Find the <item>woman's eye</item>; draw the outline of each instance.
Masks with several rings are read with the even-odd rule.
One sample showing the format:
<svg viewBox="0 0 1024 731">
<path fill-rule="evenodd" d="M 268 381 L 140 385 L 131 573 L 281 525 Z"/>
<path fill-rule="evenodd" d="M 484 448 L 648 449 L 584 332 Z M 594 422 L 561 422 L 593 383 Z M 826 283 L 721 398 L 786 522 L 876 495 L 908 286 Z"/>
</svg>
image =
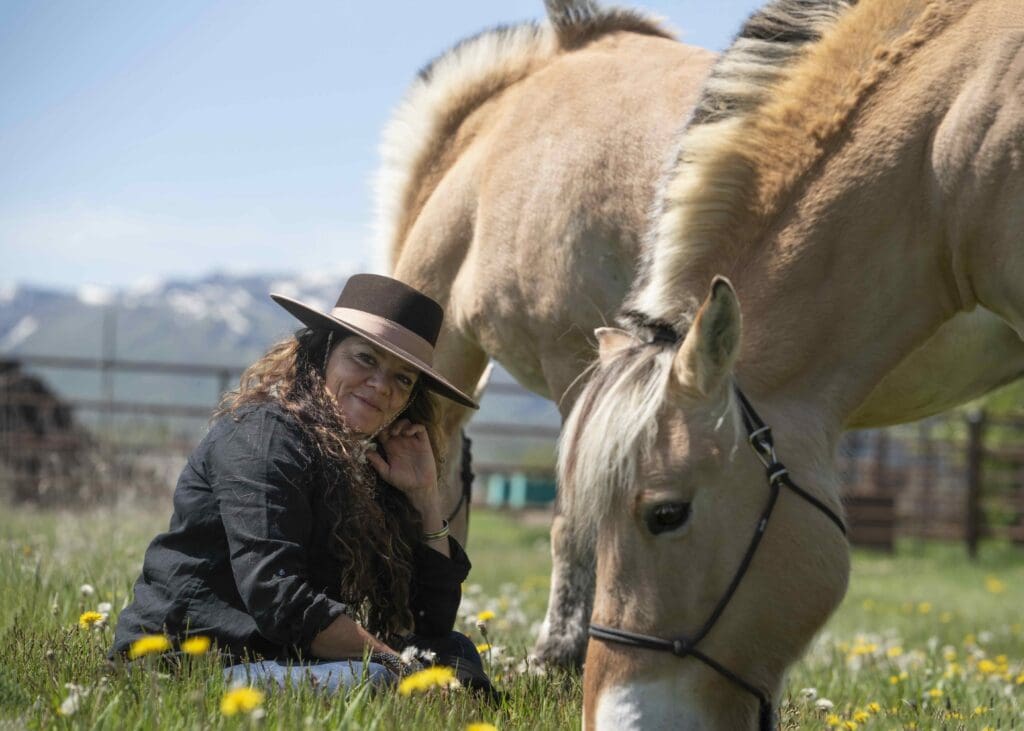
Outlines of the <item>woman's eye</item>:
<svg viewBox="0 0 1024 731">
<path fill-rule="evenodd" d="M 399 382 L 406 388 L 411 388 L 413 384 L 412 379 L 407 376 L 401 375 L 398 378 Z"/>
<path fill-rule="evenodd" d="M 376 359 L 371 355 L 367 353 L 357 353 L 356 356 L 358 359 L 366 364 L 371 366 L 376 365 Z"/>
<path fill-rule="evenodd" d="M 648 509 L 645 515 L 645 522 L 648 529 L 652 534 L 656 535 L 680 528 L 687 520 L 690 514 L 690 504 L 683 502 L 668 502 L 655 505 Z"/>
</svg>

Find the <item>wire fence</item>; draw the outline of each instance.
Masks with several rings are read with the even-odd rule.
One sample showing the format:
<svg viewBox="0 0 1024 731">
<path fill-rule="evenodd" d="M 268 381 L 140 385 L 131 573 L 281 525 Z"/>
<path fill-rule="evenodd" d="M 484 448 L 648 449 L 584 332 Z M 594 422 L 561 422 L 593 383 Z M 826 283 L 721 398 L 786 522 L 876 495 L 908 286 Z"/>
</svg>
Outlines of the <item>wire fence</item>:
<svg viewBox="0 0 1024 731">
<path fill-rule="evenodd" d="M 0 501 L 45 505 L 67 505 L 131 499 L 165 498 L 208 420 L 219 396 L 237 380 L 241 367 L 129 360 L 29 356 L 0 361 Z M 998 416 L 978 411 L 960 412 L 906 426 L 847 434 L 842 443 L 838 462 L 853 543 L 891 550 L 896 538 L 908 536 L 963 541 L 972 555 L 983 538 L 996 537 L 1024 544 L 1024 415 Z M 473 440 L 476 500 L 512 508 L 549 504 L 555 495 L 553 466 L 557 427 L 528 423 L 473 421 L 467 431 Z M 209 400 L 205 405 L 116 398 L 112 382 L 115 372 L 209 380 Z M 60 398 L 39 370 L 98 372 L 104 385 L 101 398 Z M 512 383 L 491 383 L 486 393 L 524 399 L 528 392 Z"/>
</svg>

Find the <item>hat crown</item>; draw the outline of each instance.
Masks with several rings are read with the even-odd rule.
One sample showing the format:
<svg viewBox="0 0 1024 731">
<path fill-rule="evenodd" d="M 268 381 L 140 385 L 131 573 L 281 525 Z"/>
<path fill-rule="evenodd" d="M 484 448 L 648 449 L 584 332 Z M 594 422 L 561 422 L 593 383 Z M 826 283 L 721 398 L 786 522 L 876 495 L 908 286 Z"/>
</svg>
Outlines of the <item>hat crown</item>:
<svg viewBox="0 0 1024 731">
<path fill-rule="evenodd" d="M 348 279 L 337 301 L 336 307 L 357 310 L 386 319 L 416 334 L 432 346 L 436 344 L 443 320 L 443 308 L 432 298 L 395 279 L 373 274 L 355 274 Z"/>
</svg>

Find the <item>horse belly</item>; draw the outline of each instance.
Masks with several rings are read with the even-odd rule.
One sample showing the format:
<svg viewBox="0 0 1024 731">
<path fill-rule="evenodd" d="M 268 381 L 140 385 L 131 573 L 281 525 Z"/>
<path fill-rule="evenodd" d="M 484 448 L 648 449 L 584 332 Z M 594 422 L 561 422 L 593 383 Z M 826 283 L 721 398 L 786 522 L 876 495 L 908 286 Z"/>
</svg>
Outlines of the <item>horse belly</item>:
<svg viewBox="0 0 1024 731">
<path fill-rule="evenodd" d="M 967 402 L 1024 375 L 1024 342 L 1006 322 L 990 311 L 979 307 L 971 312 L 958 315 L 943 325 L 932 338 L 910 355 L 882 380 L 847 423 L 847 428 L 869 428 L 908 422 L 936 414 Z"/>
</svg>

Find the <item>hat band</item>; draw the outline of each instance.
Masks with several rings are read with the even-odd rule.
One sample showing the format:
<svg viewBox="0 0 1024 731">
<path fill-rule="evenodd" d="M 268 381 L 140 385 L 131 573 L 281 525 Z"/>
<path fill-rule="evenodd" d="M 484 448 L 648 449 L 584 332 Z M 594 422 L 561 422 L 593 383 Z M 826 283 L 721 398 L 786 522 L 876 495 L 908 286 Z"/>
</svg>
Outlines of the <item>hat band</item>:
<svg viewBox="0 0 1024 731">
<path fill-rule="evenodd" d="M 392 321 L 380 316 L 360 310 L 341 307 L 334 307 L 331 312 L 333 317 L 378 337 L 392 345 L 405 351 L 414 357 L 428 365 L 432 365 L 433 347 L 428 341 L 410 330 Z"/>
</svg>

